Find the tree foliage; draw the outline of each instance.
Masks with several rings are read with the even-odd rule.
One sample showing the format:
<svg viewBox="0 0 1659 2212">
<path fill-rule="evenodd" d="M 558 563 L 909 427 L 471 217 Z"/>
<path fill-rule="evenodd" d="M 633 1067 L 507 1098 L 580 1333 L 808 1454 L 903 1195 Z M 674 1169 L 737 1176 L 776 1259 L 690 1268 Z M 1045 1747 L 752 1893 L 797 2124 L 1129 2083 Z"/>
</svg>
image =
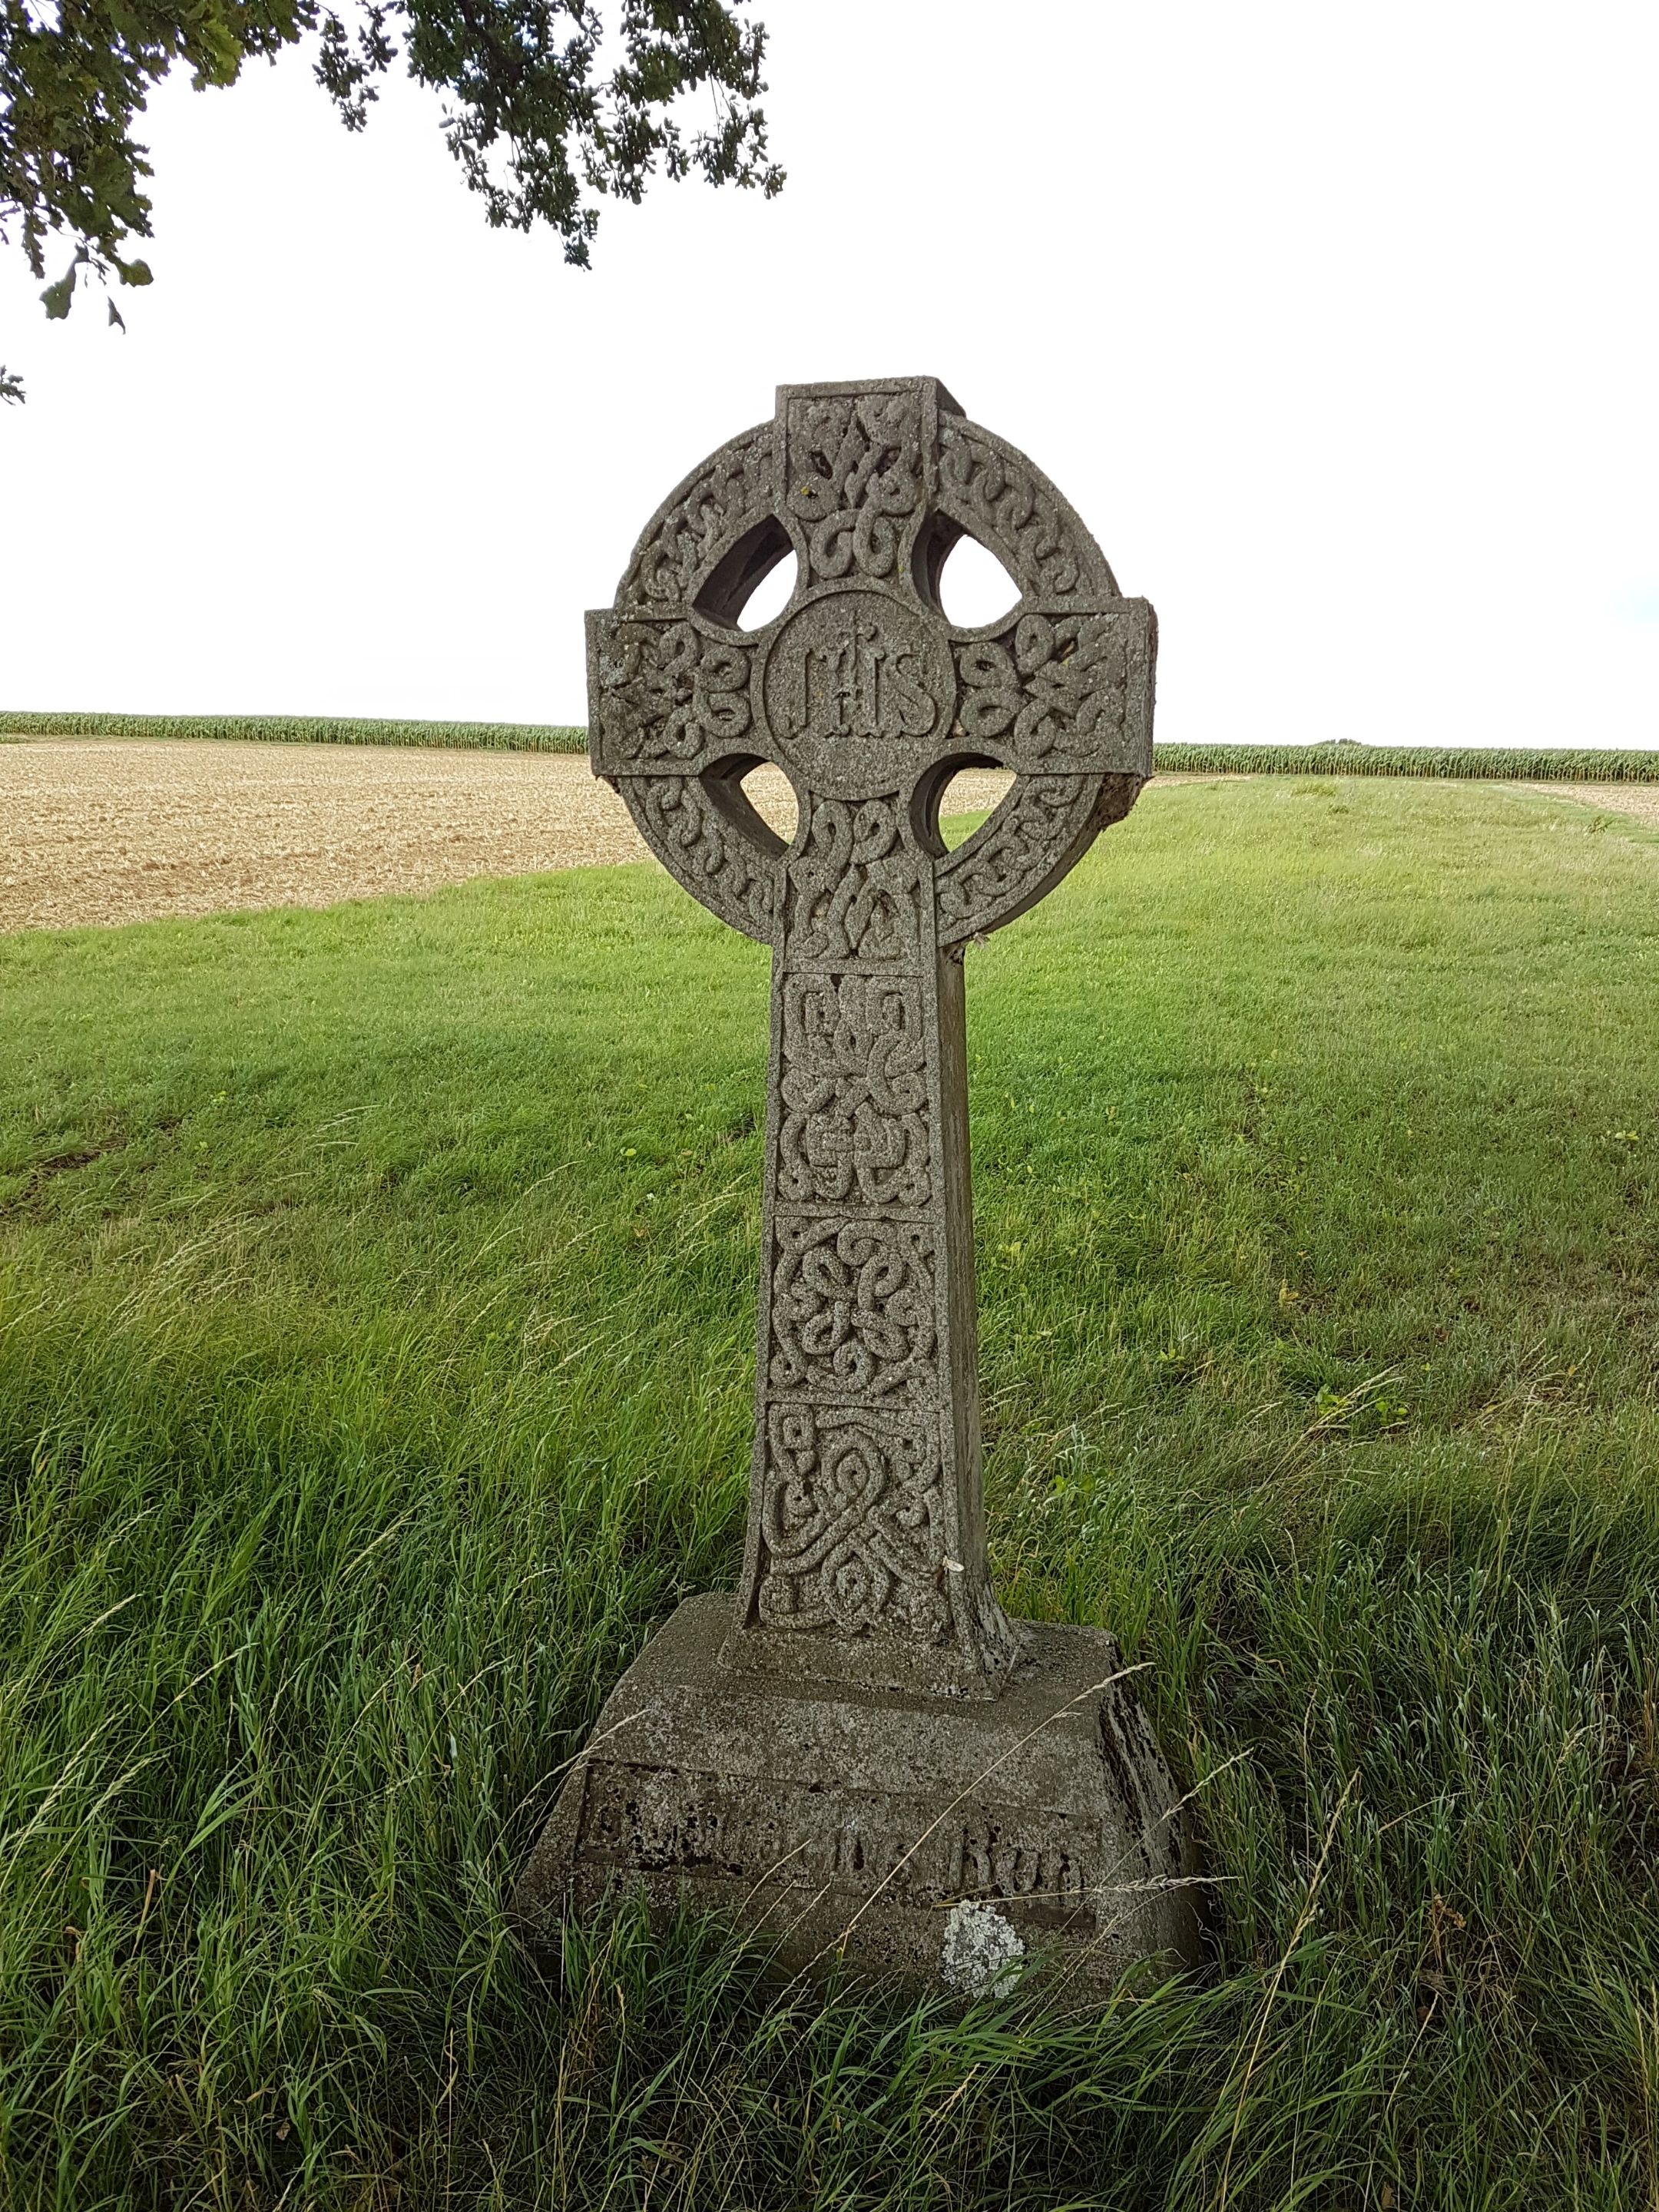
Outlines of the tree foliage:
<svg viewBox="0 0 1659 2212">
<path fill-rule="evenodd" d="M 765 32 L 715 0 L 623 0 L 609 45 L 599 0 L 349 0 L 350 15 L 319 0 L 0 0 L 0 240 L 16 234 L 33 274 L 45 277 L 52 240 L 70 243 L 74 258 L 42 295 L 49 318 L 67 315 L 80 273 L 127 285 L 148 284 L 151 272 L 130 244 L 151 235 L 148 151 L 132 133 L 150 88 L 178 65 L 190 69 L 197 88 L 234 84 L 246 64 L 317 34 L 316 77 L 350 130 L 363 128 L 380 78 L 402 55 L 413 78 L 447 94 L 443 134 L 493 226 L 527 229 L 544 221 L 562 236 L 567 261 L 587 266 L 603 197 L 638 202 L 653 174 L 702 176 L 775 195 L 785 179 L 769 158 L 761 94 Z M 688 133 L 672 112 L 682 97 L 705 87 L 712 97 L 708 124 Z"/>
</svg>

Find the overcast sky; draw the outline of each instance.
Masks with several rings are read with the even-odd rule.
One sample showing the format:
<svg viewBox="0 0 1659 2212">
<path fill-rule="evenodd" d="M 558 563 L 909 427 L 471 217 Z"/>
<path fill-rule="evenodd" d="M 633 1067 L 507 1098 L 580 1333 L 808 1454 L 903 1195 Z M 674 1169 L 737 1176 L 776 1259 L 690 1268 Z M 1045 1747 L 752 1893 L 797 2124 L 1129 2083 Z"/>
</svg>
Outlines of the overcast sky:
<svg viewBox="0 0 1659 2212">
<path fill-rule="evenodd" d="M 156 97 L 143 128 L 156 169 L 153 289 L 120 295 L 130 335 L 108 331 L 96 295 L 49 326 L 15 248 L 0 261 L 0 359 L 27 375 L 28 405 L 1 410 L 0 707 L 582 720 L 582 611 L 609 601 L 633 538 L 678 477 L 722 439 L 770 414 L 776 382 L 927 373 L 1055 477 L 1103 544 L 1124 590 L 1151 597 L 1161 617 L 1158 732 L 1164 738 L 1659 744 L 1659 9 L 1643 4 L 1124 4 L 1124 0 L 763 0 L 774 152 L 790 173 L 782 198 L 659 184 L 640 210 L 606 209 L 590 275 L 565 268 L 554 239 L 491 234 L 438 137 L 436 103 L 395 78 L 362 136 L 345 134 L 298 52 L 203 95 L 180 77 Z"/>
</svg>

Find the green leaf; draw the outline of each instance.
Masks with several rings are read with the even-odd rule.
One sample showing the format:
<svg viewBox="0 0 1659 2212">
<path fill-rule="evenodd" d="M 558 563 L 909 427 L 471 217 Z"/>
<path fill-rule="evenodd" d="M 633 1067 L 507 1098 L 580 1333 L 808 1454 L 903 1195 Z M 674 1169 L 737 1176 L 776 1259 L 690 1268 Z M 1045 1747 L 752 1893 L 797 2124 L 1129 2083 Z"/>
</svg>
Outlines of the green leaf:
<svg viewBox="0 0 1659 2212">
<path fill-rule="evenodd" d="M 63 319 L 68 316 L 76 277 L 76 265 L 73 262 L 64 276 L 44 289 L 40 295 L 49 319 Z"/>
<path fill-rule="evenodd" d="M 108 321 L 111 325 L 119 327 L 125 333 L 125 328 L 124 320 L 112 299 L 107 302 Z"/>
<path fill-rule="evenodd" d="M 26 404 L 26 393 L 21 379 L 0 364 L 0 400 L 17 404 Z"/>
<path fill-rule="evenodd" d="M 115 265 L 122 283 L 129 286 L 140 287 L 150 284 L 153 281 L 153 274 L 146 262 L 141 259 L 125 262 L 115 257 Z"/>
</svg>

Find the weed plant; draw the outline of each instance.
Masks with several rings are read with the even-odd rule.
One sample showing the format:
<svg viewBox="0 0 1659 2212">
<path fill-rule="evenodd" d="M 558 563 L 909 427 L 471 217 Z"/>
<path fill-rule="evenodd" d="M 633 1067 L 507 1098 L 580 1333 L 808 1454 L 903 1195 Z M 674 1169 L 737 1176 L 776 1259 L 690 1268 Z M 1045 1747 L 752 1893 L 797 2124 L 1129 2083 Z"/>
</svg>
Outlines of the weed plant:
<svg viewBox="0 0 1659 2212">
<path fill-rule="evenodd" d="M 1063 2208 L 1650 2208 L 1659 2203 L 1659 1456 L 1655 1292 L 1659 841 L 1583 806 L 1491 787 L 1273 781 L 1156 787 L 1041 909 L 969 957 L 969 1023 L 991 1531 L 1000 1590 L 1017 1611 L 1115 1628 L 1199 1813 L 1214 1890 L 1209 1970 L 1081 2012 L 1046 2004 L 1040 1983 L 967 2012 L 853 1989 L 784 1992 L 706 1921 L 652 1933 L 634 1913 L 539 1966 L 509 1933 L 503 1899 L 612 1681 L 683 1595 L 734 1578 L 746 1486 L 768 987 L 767 960 L 647 866 L 479 884 L 428 898 L 8 939 L 0 963 L 0 2198 L 23 2207 Z"/>
</svg>

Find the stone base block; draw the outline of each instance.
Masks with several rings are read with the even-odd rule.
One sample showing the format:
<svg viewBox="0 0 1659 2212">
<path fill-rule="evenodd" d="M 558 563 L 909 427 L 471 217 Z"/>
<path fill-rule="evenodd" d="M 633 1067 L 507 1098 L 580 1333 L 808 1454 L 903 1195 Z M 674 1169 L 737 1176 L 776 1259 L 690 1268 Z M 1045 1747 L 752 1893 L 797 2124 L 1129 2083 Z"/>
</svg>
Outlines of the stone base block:
<svg viewBox="0 0 1659 2212">
<path fill-rule="evenodd" d="M 1091 1996 L 1109 1988 L 1135 1960 L 1195 1964 L 1200 1950 L 1200 1890 L 1191 1832 L 1151 1732 L 1110 1637 L 1098 1631 L 1029 1624 L 1030 1654 L 994 1704 L 922 1698 L 741 1674 L 720 1663 L 735 1612 L 729 1596 L 691 1598 L 647 1647 L 612 1693 L 519 1883 L 514 1911 L 532 1936 L 555 1940 L 562 1917 L 589 1917 L 619 1893 L 643 1888 L 653 1911 L 690 1903 L 722 1911 L 773 1946 L 787 1972 L 843 1963 L 857 1972 L 973 1990 L 1000 1962 L 1021 1961 Z"/>
</svg>

